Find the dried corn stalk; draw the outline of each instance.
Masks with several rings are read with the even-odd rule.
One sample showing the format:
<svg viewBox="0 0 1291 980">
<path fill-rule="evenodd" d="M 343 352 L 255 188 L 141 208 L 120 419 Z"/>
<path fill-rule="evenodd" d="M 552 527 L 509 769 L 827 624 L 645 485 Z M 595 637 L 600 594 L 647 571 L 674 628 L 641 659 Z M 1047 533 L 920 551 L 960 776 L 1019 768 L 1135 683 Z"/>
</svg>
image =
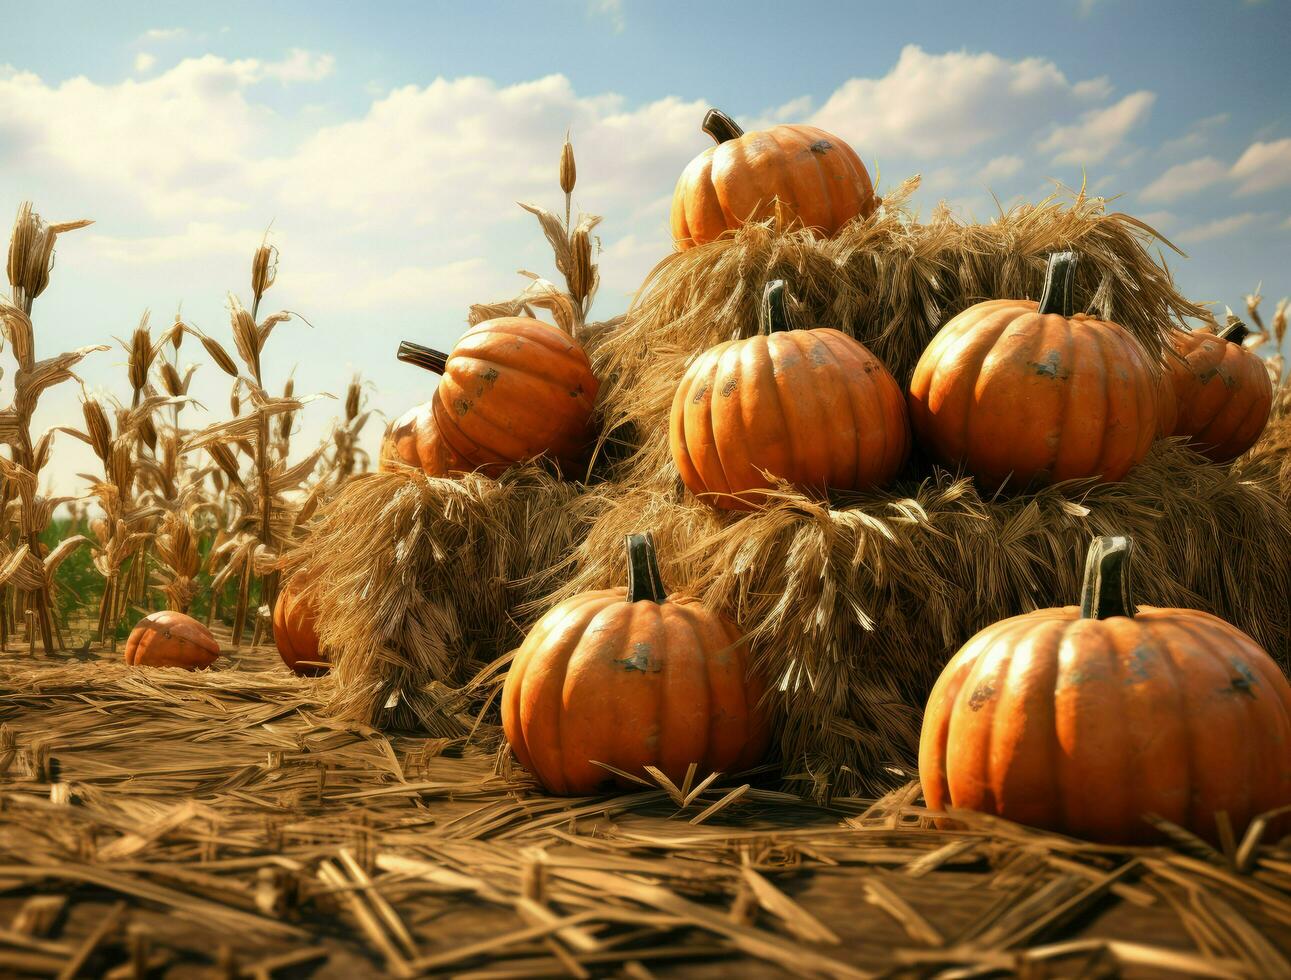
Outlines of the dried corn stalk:
<svg viewBox="0 0 1291 980">
<path fill-rule="evenodd" d="M 54 508 L 37 495 L 39 473 L 49 460 L 52 447 L 53 429 L 33 441 L 29 427 L 41 393 L 50 387 L 73 377 L 72 369 L 86 354 L 106 347 L 88 347 L 37 360 L 31 312 L 34 300 L 47 288 L 57 235 L 90 224 L 86 220 L 49 225 L 33 212 L 30 202 L 22 203 L 11 236 L 7 267 L 11 298 L 0 301 L 0 323 L 17 362 L 13 404 L 0 411 L 0 442 L 10 447 L 10 458 L 3 461 L 3 480 L 0 489 L 0 647 L 8 644 L 11 610 L 33 613 L 46 652 L 53 652 L 56 625 L 52 600 L 52 569 L 73 549 L 60 547 L 46 556 L 38 537 L 49 522 Z M 10 503 L 18 503 L 16 525 L 12 522 Z M 18 600 L 11 604 L 11 592 Z"/>
</svg>

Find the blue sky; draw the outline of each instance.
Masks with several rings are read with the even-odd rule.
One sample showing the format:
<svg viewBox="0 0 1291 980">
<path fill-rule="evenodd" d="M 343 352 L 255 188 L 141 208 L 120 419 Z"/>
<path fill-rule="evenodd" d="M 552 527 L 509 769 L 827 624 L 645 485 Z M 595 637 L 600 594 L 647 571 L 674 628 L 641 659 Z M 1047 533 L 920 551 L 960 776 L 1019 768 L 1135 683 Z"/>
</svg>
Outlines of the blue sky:
<svg viewBox="0 0 1291 980">
<path fill-rule="evenodd" d="M 925 179 L 915 205 L 925 213 L 942 198 L 964 217 L 990 219 L 995 202 L 1039 199 L 1055 179 L 1119 198 L 1113 206 L 1147 219 L 1190 255 L 1169 263 L 1192 298 L 1235 306 L 1261 279 L 1271 302 L 1291 289 L 1291 128 L 1284 38 L 1291 33 L 1291 4 L 1283 0 L 1152 3 L 1111 0 L 953 4 L 803 3 L 792 14 L 784 4 L 583 0 L 541 5 L 513 3 L 9 4 L 0 45 L 0 212 L 29 197 L 50 220 L 92 216 L 97 224 L 63 241 L 52 285 L 35 310 L 41 352 L 127 335 L 145 308 L 164 326 L 177 309 L 217 336 L 227 336 L 226 290 L 247 294 L 247 260 L 268 225 L 282 253 L 279 282 L 268 301 L 303 313 L 314 324 L 278 328 L 266 359 L 281 376 L 296 367 L 297 389 L 340 392 L 355 369 L 373 381 L 374 405 L 392 415 L 429 396 L 431 381 L 392 359 L 400 337 L 448 347 L 464 325 L 466 306 L 517 293 L 520 267 L 551 275 L 549 252 L 517 200 L 557 206 L 553 161 L 569 127 L 580 159 L 576 206 L 604 216 L 600 314 L 616 313 L 667 247 L 667 205 L 676 175 L 708 141 L 697 129 L 704 107 L 717 104 L 747 124 L 810 120 L 844 138 L 881 173 L 881 190 L 916 172 Z M 124 355 L 99 353 L 82 372 L 95 392 L 122 391 Z M 54 458 L 55 487 L 70 491 L 91 462 L 79 446 L 65 441 Z M 75 384 L 50 393 L 39 421 L 51 425 L 79 418 Z M 224 383 L 210 367 L 199 370 L 196 394 L 219 412 L 225 403 Z M 320 438 L 336 409 L 327 402 L 310 405 L 300 440 Z"/>
</svg>

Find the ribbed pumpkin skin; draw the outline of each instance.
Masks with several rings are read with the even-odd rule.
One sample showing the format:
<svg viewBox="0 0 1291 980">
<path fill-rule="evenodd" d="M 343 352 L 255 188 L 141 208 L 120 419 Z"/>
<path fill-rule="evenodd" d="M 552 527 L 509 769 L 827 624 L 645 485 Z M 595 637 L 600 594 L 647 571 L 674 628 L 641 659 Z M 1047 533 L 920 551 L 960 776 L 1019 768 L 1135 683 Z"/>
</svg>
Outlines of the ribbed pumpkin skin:
<svg viewBox="0 0 1291 980">
<path fill-rule="evenodd" d="M 426 475 L 434 477 L 447 477 L 470 471 L 472 467 L 449 447 L 440 434 L 433 415 L 434 405 L 433 401 L 412 408 L 396 420 L 383 440 L 378 467 L 382 470 L 393 469 L 392 462 L 398 462 L 421 469 Z"/>
<path fill-rule="evenodd" d="M 954 806 L 998 815 L 1018 822 L 1106 843 L 1140 843 L 1156 840 L 1155 831 L 1140 816 L 1151 812 L 1216 842 L 1215 811 L 1226 811 L 1239 837 L 1253 816 L 1291 802 L 1291 687 L 1266 652 L 1236 628 L 1202 611 L 1141 608 L 1133 618 L 1080 619 L 1078 607 L 1045 610 L 1005 620 L 980 632 L 950 661 L 933 690 L 925 715 L 920 750 L 920 773 L 926 802 L 934 811 Z"/>
<path fill-rule="evenodd" d="M 998 300 L 978 304 L 952 318 L 939 332 L 918 361 L 909 389 L 910 418 L 916 440 L 943 464 L 964 465 L 985 488 L 997 489 L 1007 481 L 1014 490 L 1033 484 L 1098 477 L 1105 482 L 1118 481 L 1144 457 L 1157 435 L 1157 381 L 1138 342 L 1118 324 L 1082 315 L 1039 314 L 1036 301 Z"/>
<path fill-rule="evenodd" d="M 159 611 L 146 616 L 138 622 L 128 637 L 124 653 L 125 663 L 134 666 L 179 667 L 191 670 L 206 669 L 220 656 L 220 647 L 211 632 L 202 624 L 188 615 L 172 611 Z"/>
<path fill-rule="evenodd" d="M 299 590 L 289 583 L 279 594 L 274 607 L 273 616 L 274 640 L 281 657 L 288 668 L 300 676 L 317 676 L 327 673 L 330 667 L 312 665 L 328 659 L 320 650 L 312 604 L 304 599 Z"/>
<path fill-rule="evenodd" d="M 698 763 L 701 776 L 713 771 L 733 772 L 748 768 L 762 758 L 769 740 L 769 727 L 755 707 L 765 688 L 746 674 L 750 654 L 733 624 L 694 601 L 670 596 L 667 602 L 628 602 L 622 588 L 582 594 L 554 607 L 534 627 L 516 653 L 502 689 L 502 717 L 505 734 L 521 763 L 535 774 L 550 793 L 572 795 L 591 794 L 608 781 L 632 787 L 591 762 L 601 762 L 633 774 L 643 774 L 644 765 L 655 765 L 680 785 L 691 762 Z"/>
<path fill-rule="evenodd" d="M 678 251 L 707 243 L 748 221 L 759 221 L 774 216 L 778 198 L 783 216 L 829 237 L 855 217 L 872 215 L 878 204 L 867 169 L 852 148 L 836 136 L 812 126 L 782 125 L 733 138 L 704 150 L 684 170 L 675 188 L 671 214 L 671 229 Z"/>
<path fill-rule="evenodd" d="M 513 464 L 546 454 L 568 469 L 578 469 L 592 436 L 591 417 L 599 386 L 583 348 L 564 331 L 534 319 L 509 316 L 480 323 L 463 335 L 449 356 L 433 402 L 434 421 L 449 449 L 472 468 L 495 476 Z"/>
<path fill-rule="evenodd" d="M 823 494 L 825 489 L 854 490 L 880 485 L 892 479 L 904 463 L 911 447 L 909 423 L 900 387 L 880 361 L 861 344 L 836 329 L 776 331 L 725 343 L 700 354 L 687 370 L 673 400 L 670 424 L 670 446 L 681 477 L 691 492 L 721 509 L 751 510 L 760 505 L 772 483 L 762 475 L 764 470 L 810 493 Z"/>
<path fill-rule="evenodd" d="M 1271 379 L 1261 359 L 1240 344 L 1223 339 L 1207 327 L 1194 331 L 1172 330 L 1170 343 L 1183 359 L 1167 358 L 1178 407 L 1177 422 L 1171 434 L 1188 437 L 1196 450 L 1215 462 L 1227 462 L 1241 455 L 1257 442 L 1270 416 L 1273 394 Z"/>
</svg>

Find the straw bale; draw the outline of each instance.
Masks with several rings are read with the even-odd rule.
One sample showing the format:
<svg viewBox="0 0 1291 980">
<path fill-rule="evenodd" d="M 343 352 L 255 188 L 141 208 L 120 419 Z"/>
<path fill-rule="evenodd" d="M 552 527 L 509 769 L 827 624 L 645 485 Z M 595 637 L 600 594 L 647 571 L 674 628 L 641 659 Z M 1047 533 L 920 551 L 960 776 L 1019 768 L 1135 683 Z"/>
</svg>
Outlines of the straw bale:
<svg viewBox="0 0 1291 980">
<path fill-rule="evenodd" d="M 330 708 L 340 718 L 386 724 L 432 726 L 441 723 L 443 698 L 486 663 L 518 644 L 524 624 L 513 618 L 512 609 L 551 588 L 550 571 L 566 558 L 606 499 L 601 491 L 558 480 L 534 465 L 513 468 L 496 481 L 474 474 L 457 479 L 432 479 L 412 470 L 366 474 L 352 480 L 323 508 L 306 541 L 287 559 L 287 568 L 301 577 L 317 611 L 318 633 L 333 662 Z"/>
</svg>

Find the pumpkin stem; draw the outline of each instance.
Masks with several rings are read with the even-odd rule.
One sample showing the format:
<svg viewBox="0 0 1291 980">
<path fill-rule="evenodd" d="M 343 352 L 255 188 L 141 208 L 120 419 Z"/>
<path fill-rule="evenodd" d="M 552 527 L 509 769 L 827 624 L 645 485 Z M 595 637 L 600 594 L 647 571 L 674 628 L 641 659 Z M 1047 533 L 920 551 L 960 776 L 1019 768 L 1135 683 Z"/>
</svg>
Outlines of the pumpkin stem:
<svg viewBox="0 0 1291 980">
<path fill-rule="evenodd" d="M 1217 333 L 1219 337 L 1233 343 L 1241 345 L 1250 334 L 1250 330 L 1244 322 L 1229 311 L 1227 317 L 1226 326 Z"/>
<path fill-rule="evenodd" d="M 396 357 L 401 361 L 418 366 L 437 374 L 444 374 L 448 354 L 407 341 L 402 341 L 399 346 Z"/>
<path fill-rule="evenodd" d="M 1112 617 L 1133 617 L 1135 609 L 1130 587 L 1130 560 L 1133 549 L 1133 539 L 1127 536 L 1096 537 L 1088 550 L 1081 599 L 1081 619 L 1104 619 Z"/>
<path fill-rule="evenodd" d="M 778 279 L 766 282 L 762 299 L 761 312 L 760 332 L 768 335 L 775 332 L 789 331 L 790 327 L 787 308 L 787 288 L 784 281 Z"/>
<path fill-rule="evenodd" d="M 705 116 L 702 125 L 702 131 L 712 137 L 719 144 L 738 138 L 744 135 L 742 128 L 730 117 L 720 110 L 712 107 Z"/>
<path fill-rule="evenodd" d="M 628 581 L 627 602 L 648 601 L 662 603 L 666 600 L 667 591 L 661 580 L 652 534 L 647 532 L 626 535 L 626 543 L 628 570 Z"/>
<path fill-rule="evenodd" d="M 1042 314 L 1059 314 L 1070 319 L 1074 310 L 1074 293 L 1075 271 L 1079 253 L 1072 251 L 1050 253 L 1043 289 L 1038 306 L 1038 312 Z"/>
</svg>

